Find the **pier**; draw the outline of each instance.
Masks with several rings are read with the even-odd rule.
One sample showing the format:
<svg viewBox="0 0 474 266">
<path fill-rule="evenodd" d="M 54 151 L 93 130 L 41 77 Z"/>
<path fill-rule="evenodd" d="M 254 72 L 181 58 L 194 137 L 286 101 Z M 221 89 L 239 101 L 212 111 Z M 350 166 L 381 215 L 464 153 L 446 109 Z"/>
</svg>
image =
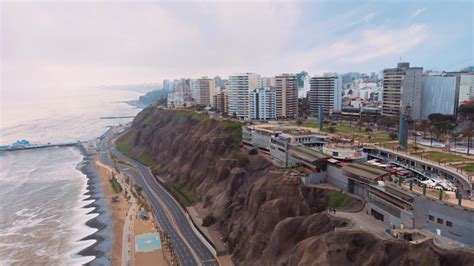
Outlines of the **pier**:
<svg viewBox="0 0 474 266">
<path fill-rule="evenodd" d="M 116 119 L 129 118 L 133 118 L 136 116 L 106 116 L 104 117 L 100 117 L 100 119 Z"/>
<path fill-rule="evenodd" d="M 0 148 L 0 152 L 15 151 L 24 150 L 37 149 L 53 147 L 73 147 L 79 145 L 80 145 L 84 142 L 78 141 L 76 142 L 59 143 L 53 144 L 35 145 L 20 147 L 9 147 L 1 149 Z"/>
</svg>

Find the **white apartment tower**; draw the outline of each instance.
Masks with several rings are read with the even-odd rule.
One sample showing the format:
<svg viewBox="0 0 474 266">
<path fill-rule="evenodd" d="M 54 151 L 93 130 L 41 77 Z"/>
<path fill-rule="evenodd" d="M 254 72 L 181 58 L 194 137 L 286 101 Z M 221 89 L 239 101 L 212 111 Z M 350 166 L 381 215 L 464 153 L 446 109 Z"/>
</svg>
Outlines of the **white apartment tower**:
<svg viewBox="0 0 474 266">
<path fill-rule="evenodd" d="M 421 102 L 423 86 L 422 87 L 423 77 L 423 68 L 419 67 L 410 67 L 409 63 L 404 62 L 398 64 L 397 68 L 391 68 L 383 70 L 383 86 L 382 109 L 382 115 L 387 116 L 393 116 L 398 117 L 402 113 L 408 112 L 411 119 L 417 120 L 421 119 Z"/>
<path fill-rule="evenodd" d="M 253 73 L 242 73 L 229 76 L 228 83 L 228 112 L 231 117 L 235 113 L 239 119 L 246 119 L 246 120 L 250 118 L 249 113 L 249 98 L 250 92 L 256 89 L 261 87 L 260 75 Z"/>
<path fill-rule="evenodd" d="M 276 115 L 278 119 L 292 118 L 296 118 L 298 115 L 298 83 L 296 75 L 290 74 L 282 74 L 275 77 L 276 104 Z"/>
<path fill-rule="evenodd" d="M 250 120 L 276 120 L 276 93 L 274 89 L 266 88 L 260 88 L 251 92 L 250 97 Z"/>
</svg>

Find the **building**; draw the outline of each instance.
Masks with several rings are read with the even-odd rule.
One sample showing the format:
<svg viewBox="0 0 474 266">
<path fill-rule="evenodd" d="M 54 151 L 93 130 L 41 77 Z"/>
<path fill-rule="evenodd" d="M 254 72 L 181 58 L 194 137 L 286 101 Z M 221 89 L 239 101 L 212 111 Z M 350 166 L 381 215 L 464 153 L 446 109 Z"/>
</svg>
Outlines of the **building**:
<svg viewBox="0 0 474 266">
<path fill-rule="evenodd" d="M 382 109 L 382 115 L 389 116 L 394 116 L 398 117 L 400 113 L 408 112 L 411 119 L 417 120 L 421 119 L 421 108 L 422 86 L 423 68 L 419 67 L 410 67 L 409 63 L 399 63 L 396 68 L 391 68 L 383 70 L 383 86 Z"/>
<path fill-rule="evenodd" d="M 276 120 L 276 93 L 274 89 L 268 88 L 267 89 L 263 88 L 259 88 L 251 92 L 250 97 L 250 120 Z"/>
<path fill-rule="evenodd" d="M 185 99 L 184 99 L 182 91 L 179 90 L 174 92 L 169 92 L 167 98 L 167 107 L 170 108 L 180 108 L 185 106 Z"/>
<path fill-rule="evenodd" d="M 262 77 L 261 80 L 261 86 L 262 88 L 266 88 L 275 87 L 275 77 Z"/>
<path fill-rule="evenodd" d="M 253 73 L 242 73 L 229 76 L 228 83 L 228 109 L 229 115 L 236 115 L 238 119 L 249 119 L 249 96 L 250 92 L 256 89 L 261 87 L 260 75 Z"/>
<path fill-rule="evenodd" d="M 379 185 L 368 186 L 367 205 L 367 212 L 374 217 L 374 218 L 384 222 L 388 228 L 413 228 L 414 226 L 413 201 L 414 197 L 406 193 L 395 186 L 391 186 L 390 183 L 384 183 L 383 187 Z"/>
<path fill-rule="evenodd" d="M 366 160 L 367 158 L 367 154 L 363 151 L 364 150 L 360 147 L 355 146 L 350 143 L 336 142 L 332 143 L 328 143 L 322 148 L 322 152 L 336 159 L 343 160 L 349 160 L 353 161 L 360 160 Z"/>
<path fill-rule="evenodd" d="M 214 108 L 215 106 L 216 111 L 222 114 L 228 114 L 228 101 L 227 94 L 225 90 L 223 90 L 220 92 L 215 94 L 213 98 Z"/>
<path fill-rule="evenodd" d="M 288 129 L 283 131 L 276 136 L 271 138 L 270 152 L 272 159 L 273 164 L 282 167 L 293 167 L 300 163 L 299 157 L 292 156 L 290 151 L 295 149 L 296 147 L 321 148 L 326 142 L 326 135 L 321 135 L 307 130 L 299 129 Z M 314 149 L 313 148 L 314 152 L 321 154 L 321 157 L 329 157 Z"/>
<path fill-rule="evenodd" d="M 466 74 L 468 73 L 459 75 L 460 79 L 459 92 L 459 96 L 458 105 L 460 105 L 468 101 L 474 101 L 474 73 L 472 73 Z"/>
<path fill-rule="evenodd" d="M 438 113 L 456 116 L 459 98 L 459 77 L 451 76 L 425 76 L 423 79 L 422 104 L 421 113 L 421 119 L 427 119 L 430 114 Z"/>
<path fill-rule="evenodd" d="M 323 113 L 328 114 L 334 111 L 340 111 L 342 108 L 342 83 L 341 79 L 334 75 L 328 75 L 324 76 L 316 76 L 311 78 L 310 83 L 309 100 L 310 108 L 310 112 L 314 114 L 318 114 L 318 107 L 321 106 L 323 107 Z"/>
<path fill-rule="evenodd" d="M 170 81 L 166 79 L 164 80 L 163 81 L 163 90 L 168 91 L 170 90 Z"/>
<path fill-rule="evenodd" d="M 351 193 L 356 194 L 367 199 L 370 185 L 377 185 L 379 181 L 386 181 L 389 176 L 389 172 L 383 170 L 364 163 L 350 162 L 342 162 L 333 158 L 328 160 L 327 171 L 327 178 L 326 182 L 337 187 L 342 190 Z"/>
<path fill-rule="evenodd" d="M 277 125 L 273 124 L 262 124 L 260 125 L 244 126 L 242 129 L 242 144 L 249 146 L 254 147 L 266 153 L 270 153 L 271 139 L 274 137 L 276 137 L 282 133 L 281 129 Z"/>
<path fill-rule="evenodd" d="M 298 80 L 296 75 L 288 74 L 282 74 L 275 77 L 276 103 L 276 116 L 278 119 L 295 118 L 298 116 Z"/>
<path fill-rule="evenodd" d="M 252 146 L 266 152 L 270 152 L 273 141 L 271 140 L 278 138 L 282 143 L 286 143 L 292 145 L 300 145 L 308 147 L 314 147 L 321 148 L 326 142 L 327 136 L 313 132 L 309 129 L 300 128 L 295 126 L 283 125 L 272 122 L 269 123 L 266 123 L 254 125 L 244 126 L 242 130 L 242 143 L 248 146 Z"/>
<path fill-rule="evenodd" d="M 213 102 L 213 97 L 215 94 L 215 84 L 214 80 L 206 77 L 202 77 L 202 78 L 194 80 L 192 84 L 193 97 L 196 103 L 196 104 L 208 106 Z"/>
</svg>

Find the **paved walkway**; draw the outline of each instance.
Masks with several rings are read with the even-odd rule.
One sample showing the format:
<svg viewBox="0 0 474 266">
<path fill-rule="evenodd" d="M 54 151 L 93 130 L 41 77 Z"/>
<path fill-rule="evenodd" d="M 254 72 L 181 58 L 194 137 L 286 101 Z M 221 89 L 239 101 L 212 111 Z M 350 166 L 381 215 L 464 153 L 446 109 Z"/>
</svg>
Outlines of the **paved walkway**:
<svg viewBox="0 0 474 266">
<path fill-rule="evenodd" d="M 339 228 L 335 231 L 349 230 L 347 231 L 354 230 L 361 230 L 366 231 L 383 240 L 392 238 L 385 232 L 387 226 L 381 221 L 377 220 L 373 217 L 366 214 L 366 207 L 362 212 L 355 212 L 357 213 L 350 212 L 336 211 L 336 213 L 328 212 L 333 216 L 341 218 L 347 219 L 353 222 L 353 224 L 347 227 Z"/>
<path fill-rule="evenodd" d="M 126 216 L 124 224 L 122 238 L 123 236 L 122 243 L 122 266 L 126 266 L 133 265 L 132 258 L 131 254 L 132 252 L 131 248 L 133 244 L 133 239 L 131 239 L 131 235 L 130 233 L 131 229 L 133 226 L 133 219 L 136 207 L 137 207 L 136 200 L 133 196 L 130 197 L 131 201 L 131 204 L 127 212 L 127 216 Z M 128 193 L 126 194 L 131 195 L 131 194 L 128 188 L 127 189 Z M 121 182 L 123 187 L 125 187 L 123 183 L 124 182 Z"/>
</svg>

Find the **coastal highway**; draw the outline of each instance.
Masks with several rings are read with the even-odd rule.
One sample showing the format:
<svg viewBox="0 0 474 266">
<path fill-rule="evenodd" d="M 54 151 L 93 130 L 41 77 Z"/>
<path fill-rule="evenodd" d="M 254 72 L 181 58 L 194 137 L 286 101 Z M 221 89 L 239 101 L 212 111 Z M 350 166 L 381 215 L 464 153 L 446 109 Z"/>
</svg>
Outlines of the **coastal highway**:
<svg viewBox="0 0 474 266">
<path fill-rule="evenodd" d="M 100 159 L 102 163 L 116 167 L 122 172 L 124 172 L 131 177 L 131 181 L 143 189 L 143 193 L 149 202 L 151 206 L 155 219 L 163 230 L 168 233 L 181 265 L 219 265 L 215 257 L 196 235 L 181 207 L 161 186 L 156 180 L 147 167 L 136 161 L 124 155 L 111 144 L 110 139 L 114 135 L 113 129 L 109 129 L 101 138 L 100 147 Z M 128 167 L 124 165 L 116 163 L 110 159 L 109 151 L 119 159 L 135 166 L 136 167 Z"/>
</svg>

